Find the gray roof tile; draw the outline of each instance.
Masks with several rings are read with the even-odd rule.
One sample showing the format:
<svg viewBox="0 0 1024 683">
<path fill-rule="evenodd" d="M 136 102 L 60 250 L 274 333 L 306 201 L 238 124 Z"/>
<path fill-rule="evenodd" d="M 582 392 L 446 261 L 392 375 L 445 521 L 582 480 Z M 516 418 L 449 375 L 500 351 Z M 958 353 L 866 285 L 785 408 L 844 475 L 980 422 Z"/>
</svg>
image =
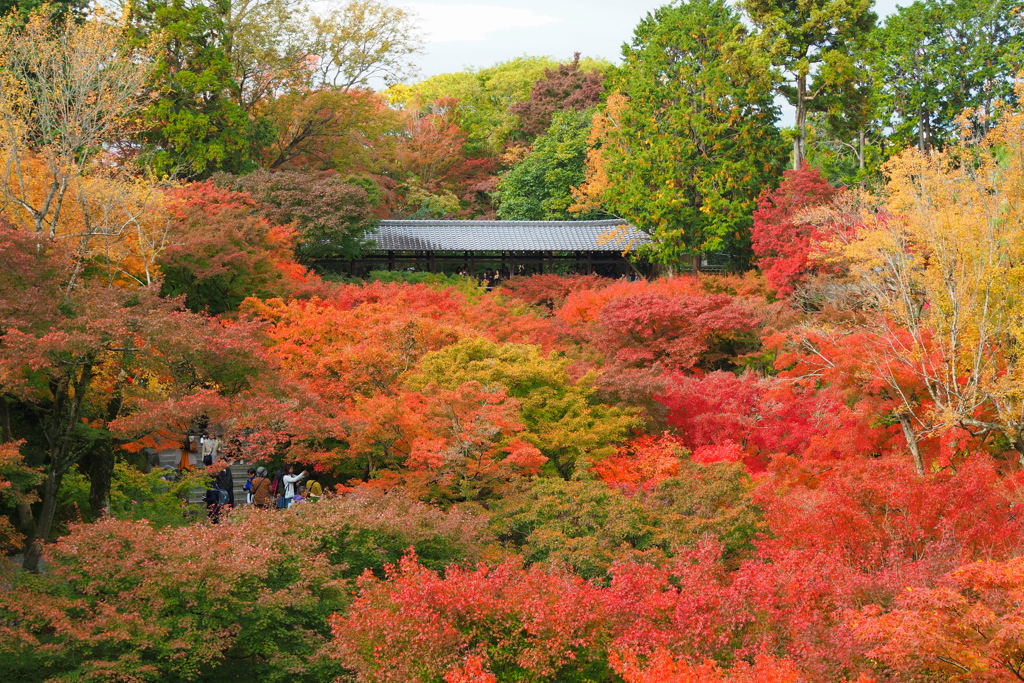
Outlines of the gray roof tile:
<svg viewBox="0 0 1024 683">
<path fill-rule="evenodd" d="M 650 241 L 648 236 L 619 219 L 593 221 L 501 221 L 479 220 L 381 220 L 376 234 L 369 236 L 377 245 L 371 250 L 388 251 L 589 251 L 620 252 Z M 615 229 L 623 226 L 624 230 L 614 233 Z"/>
</svg>

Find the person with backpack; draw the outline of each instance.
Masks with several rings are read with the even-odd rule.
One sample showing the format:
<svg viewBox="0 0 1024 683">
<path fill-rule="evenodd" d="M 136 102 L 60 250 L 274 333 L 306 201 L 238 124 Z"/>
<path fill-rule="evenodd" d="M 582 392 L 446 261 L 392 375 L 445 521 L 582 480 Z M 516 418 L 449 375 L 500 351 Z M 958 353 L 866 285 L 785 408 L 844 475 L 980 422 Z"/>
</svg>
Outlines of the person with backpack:
<svg viewBox="0 0 1024 683">
<path fill-rule="evenodd" d="M 217 473 L 215 480 L 219 488 L 228 494 L 228 505 L 235 506 L 234 493 L 234 489 L 233 478 L 230 466 L 226 466 Z"/>
<path fill-rule="evenodd" d="M 266 509 L 270 507 L 274 497 L 271 488 L 271 482 L 267 475 L 267 470 L 263 467 L 256 468 L 256 475 L 251 481 L 251 492 L 253 505 L 261 509 Z"/>
<path fill-rule="evenodd" d="M 219 439 L 216 438 L 211 431 L 207 431 L 200 439 L 199 452 L 202 456 L 203 465 L 207 467 L 212 465 L 216 462 L 220 443 Z"/>
<path fill-rule="evenodd" d="M 316 476 L 315 471 L 308 474 L 308 483 L 306 486 L 306 495 L 309 500 L 315 500 L 323 495 L 323 488 Z"/>
<path fill-rule="evenodd" d="M 208 517 L 212 524 L 218 524 L 223 510 L 224 506 L 228 504 L 228 492 L 221 488 L 215 478 L 212 488 L 207 490 L 204 499 L 207 507 Z"/>
</svg>

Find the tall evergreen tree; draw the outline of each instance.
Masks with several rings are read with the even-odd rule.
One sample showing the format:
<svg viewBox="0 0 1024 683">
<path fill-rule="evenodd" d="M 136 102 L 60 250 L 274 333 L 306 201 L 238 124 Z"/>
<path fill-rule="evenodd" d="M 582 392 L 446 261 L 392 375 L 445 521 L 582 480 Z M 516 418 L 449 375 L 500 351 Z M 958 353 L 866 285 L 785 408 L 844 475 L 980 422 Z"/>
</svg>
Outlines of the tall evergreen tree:
<svg viewBox="0 0 1024 683">
<path fill-rule="evenodd" d="M 992 114 L 995 99 L 1013 97 L 1013 80 L 1021 66 L 1020 52 L 1024 38 L 1024 5 L 1018 0 L 920 0 L 892 14 L 876 35 L 874 69 L 878 76 L 885 116 L 893 131 L 894 148 L 915 144 L 923 151 L 946 144 L 954 132 L 956 118 L 965 108 L 978 108 L 985 116 Z"/>
<path fill-rule="evenodd" d="M 694 0 L 657 9 L 641 22 L 630 45 L 624 47 L 624 62 L 605 111 L 595 123 L 595 138 L 587 183 L 578 190 L 575 210 L 588 208 L 587 200 L 598 196 L 605 209 L 627 220 L 653 237 L 649 255 L 656 261 L 671 265 L 687 257 L 697 262 L 702 252 L 722 252 L 745 256 L 749 254 L 749 227 L 759 191 L 776 180 L 785 162 L 785 149 L 775 124 L 779 112 L 772 99 L 772 78 L 768 63 L 753 52 L 740 18 L 721 0 Z"/>
<path fill-rule="evenodd" d="M 532 151 L 501 178 L 497 194 L 500 201 L 497 213 L 500 218 L 508 220 L 566 220 L 574 218 L 592 218 L 598 215 L 594 211 L 582 216 L 574 216 L 568 210 L 572 202 L 571 188 L 582 184 L 585 178 L 585 163 L 593 112 L 569 110 L 555 113 L 547 132 L 536 139 Z"/>
<path fill-rule="evenodd" d="M 744 0 L 743 6 L 752 23 L 759 31 L 756 41 L 784 76 L 779 90 L 795 109 L 795 128 L 793 140 L 793 169 L 799 169 L 806 155 L 807 117 L 813 110 L 824 111 L 828 106 L 827 101 L 857 87 L 859 76 L 856 60 L 859 45 L 874 27 L 877 17 L 871 9 L 874 0 Z"/>
<path fill-rule="evenodd" d="M 232 97 L 236 88 L 232 64 L 225 52 L 226 31 L 224 18 L 230 7 L 230 0 L 218 0 L 211 4 L 196 0 L 138 0 L 131 4 L 129 17 L 131 31 L 141 40 L 159 32 L 166 38 L 165 46 L 157 61 L 152 80 L 153 89 L 160 94 L 146 112 L 147 131 L 143 137 L 152 155 L 152 165 L 156 172 L 202 179 L 215 171 L 244 172 L 254 169 L 253 157 L 264 136 L 263 127 Z"/>
</svg>

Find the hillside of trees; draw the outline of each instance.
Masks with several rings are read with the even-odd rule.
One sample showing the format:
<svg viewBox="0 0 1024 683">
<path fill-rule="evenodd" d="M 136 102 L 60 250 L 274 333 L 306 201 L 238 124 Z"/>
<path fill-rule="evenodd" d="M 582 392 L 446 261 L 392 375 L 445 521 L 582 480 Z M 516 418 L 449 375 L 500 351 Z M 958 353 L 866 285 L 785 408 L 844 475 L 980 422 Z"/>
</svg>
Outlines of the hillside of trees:
<svg viewBox="0 0 1024 683">
<path fill-rule="evenodd" d="M 637 26 L 621 60 L 527 58 L 417 81 L 413 72 L 420 41 L 412 14 L 377 0 L 354 0 L 327 13 L 293 0 L 143 1 L 116 7 L 0 1 L 0 382 L 0 667 L 12 681 L 350 681 L 362 683 L 872 683 L 1024 680 L 1024 364 L 1024 105 L 1017 71 L 1023 20 L 1019 3 L 921 0 L 878 22 L 868 0 L 678 2 L 651 13 Z M 508 219 L 625 218 L 653 238 L 636 256 L 664 265 L 662 277 L 632 281 L 566 274 L 515 277 L 486 288 L 474 277 L 384 272 L 359 282 L 315 269 L 319 259 L 357 256 L 381 217 L 497 217 Z M 284 509 L 195 503 L 230 461 L 315 474 L 325 492 Z M 221 460 L 204 469 L 154 467 L 152 452 L 179 448 L 209 429 L 221 435 Z M 732 254 L 735 273 L 673 275 L 708 251 Z M 780 128 L 779 96 L 793 104 L 796 126 Z"/>
</svg>

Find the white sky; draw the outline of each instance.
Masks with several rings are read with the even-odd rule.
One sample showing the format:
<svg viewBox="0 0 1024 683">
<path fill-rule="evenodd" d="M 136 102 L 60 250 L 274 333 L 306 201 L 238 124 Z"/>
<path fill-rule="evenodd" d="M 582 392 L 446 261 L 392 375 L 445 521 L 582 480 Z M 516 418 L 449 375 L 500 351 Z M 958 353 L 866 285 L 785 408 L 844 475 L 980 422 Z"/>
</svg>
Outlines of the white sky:
<svg viewBox="0 0 1024 683">
<path fill-rule="evenodd" d="M 618 61 L 622 44 L 630 40 L 634 26 L 650 11 L 665 4 L 666 0 L 483 0 L 479 3 L 460 0 L 435 0 L 410 2 L 394 1 L 412 10 L 420 17 L 422 30 L 429 36 L 426 52 L 418 57 L 422 77 L 460 70 L 466 67 L 484 67 L 522 55 L 545 56 L 568 60 L 576 50 L 584 55 Z M 876 11 L 883 17 L 895 9 L 898 0 L 877 0 Z"/>
</svg>

